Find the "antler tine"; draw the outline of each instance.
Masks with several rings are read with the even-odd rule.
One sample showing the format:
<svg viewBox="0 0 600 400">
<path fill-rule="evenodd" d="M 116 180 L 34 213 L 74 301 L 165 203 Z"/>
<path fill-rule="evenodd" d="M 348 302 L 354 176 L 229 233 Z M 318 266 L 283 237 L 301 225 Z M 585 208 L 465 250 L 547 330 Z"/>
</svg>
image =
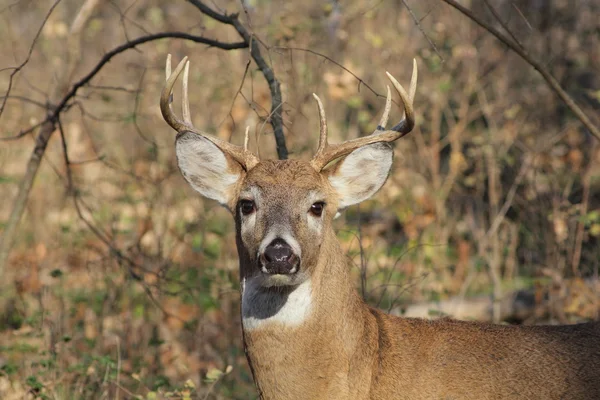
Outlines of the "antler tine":
<svg viewBox="0 0 600 400">
<path fill-rule="evenodd" d="M 189 125 L 193 126 L 190 113 L 188 91 L 189 66 L 189 60 L 185 64 L 183 75 L 182 84 L 182 114 L 184 122 Z"/>
<path fill-rule="evenodd" d="M 391 91 L 389 85 L 386 86 L 387 89 L 386 102 L 383 114 L 378 125 L 376 129 L 376 131 L 381 131 L 385 130 L 385 125 L 386 127 L 389 117 L 389 113 L 391 109 L 391 105 L 392 101 L 391 96 Z"/>
<path fill-rule="evenodd" d="M 413 58 L 413 68 L 409 92 L 411 105 L 413 103 L 416 91 L 416 88 L 418 76 L 418 72 L 417 63 L 415 58 Z"/>
<path fill-rule="evenodd" d="M 189 66 L 188 58 L 184 57 L 171 74 L 171 55 L 169 54 L 167 58 L 165 69 L 167 80 L 161 94 L 160 103 L 161 112 L 166 122 L 180 134 L 187 131 L 195 133 L 210 141 L 222 151 L 230 156 L 242 166 L 245 170 L 249 170 L 258 164 L 259 160 L 256 156 L 244 148 L 205 134 L 194 127 L 191 120 L 191 116 L 189 107 L 188 88 Z M 179 119 L 172 110 L 171 101 L 173 87 L 175 83 L 182 71 L 184 71 L 182 86 L 182 110 L 183 120 Z"/>
<path fill-rule="evenodd" d="M 168 124 L 174 129 L 178 131 L 190 130 L 191 127 L 187 127 L 185 123 L 178 118 L 176 116 L 173 112 L 171 106 L 171 95 L 174 84 L 184 67 L 187 57 L 184 58 L 177 66 L 173 74 L 171 71 L 171 59 L 170 54 L 167 58 L 166 66 L 165 70 L 167 79 L 165 86 L 161 94 L 160 105 L 163 117 Z"/>
<path fill-rule="evenodd" d="M 168 80 L 171 74 L 171 54 L 168 54 L 166 61 L 166 68 L 165 66 L 166 78 L 164 79 Z"/>
<path fill-rule="evenodd" d="M 250 126 L 247 126 L 245 130 L 244 141 L 244 150 L 246 151 L 248 150 L 249 138 L 249 132 Z"/>
<path fill-rule="evenodd" d="M 328 142 L 327 137 L 328 133 L 326 117 L 323 105 L 319 97 L 313 92 L 313 96 L 317 103 L 319 113 L 320 121 L 320 130 L 319 143 L 317 151 L 317 155 L 318 154 L 323 151 L 328 146 Z"/>
<path fill-rule="evenodd" d="M 416 60 L 413 60 L 413 70 L 409 95 L 399 82 L 390 74 L 386 73 L 392 84 L 398 93 L 404 105 L 404 112 L 405 116 L 400 123 L 395 126 L 390 130 L 384 130 L 387 122 L 391 105 L 391 97 L 388 87 L 388 95 L 386 101 L 386 105 L 380 123 L 375 132 L 371 135 L 358 138 L 334 145 L 328 145 L 325 140 L 324 148 L 321 147 L 322 138 L 320 141 L 319 149 L 311 161 L 311 165 L 320 172 L 327 164 L 336 159 L 346 155 L 359 148 L 366 145 L 381 142 L 392 142 L 407 134 L 414 128 L 415 120 L 413 106 L 413 101 L 416 90 L 417 78 L 418 77 Z M 322 108 L 320 104 L 320 113 Z"/>
<path fill-rule="evenodd" d="M 414 116 L 412 112 L 412 102 L 409 97 L 406 91 L 400 83 L 390 74 L 387 71 L 386 73 L 389 79 L 392 83 L 399 95 L 404 105 L 404 118 L 396 125 L 389 130 L 402 133 L 406 130 L 409 132 L 412 130 L 411 122 L 414 126 Z"/>
</svg>

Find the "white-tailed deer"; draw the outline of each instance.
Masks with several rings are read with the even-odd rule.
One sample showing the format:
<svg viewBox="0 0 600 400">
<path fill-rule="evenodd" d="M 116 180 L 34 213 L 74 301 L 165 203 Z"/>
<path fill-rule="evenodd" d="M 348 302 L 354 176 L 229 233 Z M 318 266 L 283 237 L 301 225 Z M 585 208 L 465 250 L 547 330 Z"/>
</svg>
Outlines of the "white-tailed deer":
<svg viewBox="0 0 600 400">
<path fill-rule="evenodd" d="M 391 103 L 390 89 L 381 121 L 374 134 L 335 145 L 328 144 L 326 120 L 322 104 L 316 95 L 320 119 L 320 137 L 317 153 L 311 161 L 293 160 L 260 160 L 247 149 L 247 132 L 244 148 L 199 132 L 191 123 L 187 92 L 188 61 L 184 58 L 171 75 L 170 57 L 167 62 L 167 82 L 161 96 L 160 106 L 166 122 L 177 131 L 176 150 L 179 167 L 187 182 L 203 196 L 217 201 L 229 209 L 235 218 L 242 290 L 242 321 L 247 357 L 262 399 L 600 399 L 600 324 L 592 323 L 568 326 L 514 326 L 482 324 L 445 319 L 434 321 L 394 317 L 368 306 L 359 296 L 350 277 L 349 266 L 332 227 L 332 220 L 338 212 L 375 194 L 387 179 L 392 163 L 393 151 L 389 143 L 410 132 L 414 125 L 413 103 L 417 78 L 416 62 L 408 94 L 389 73 L 389 78 L 404 104 L 405 118 L 391 130 L 385 130 Z M 183 120 L 175 116 L 170 106 L 172 87 L 183 69 Z"/>
</svg>

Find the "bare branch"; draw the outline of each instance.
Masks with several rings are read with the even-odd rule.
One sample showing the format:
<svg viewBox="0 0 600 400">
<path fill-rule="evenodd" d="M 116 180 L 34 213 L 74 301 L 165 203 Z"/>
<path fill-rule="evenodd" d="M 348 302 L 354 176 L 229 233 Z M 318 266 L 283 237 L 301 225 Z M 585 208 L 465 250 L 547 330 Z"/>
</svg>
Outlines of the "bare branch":
<svg viewBox="0 0 600 400">
<path fill-rule="evenodd" d="M 24 130 L 21 130 L 17 135 L 6 137 L 0 137 L 0 141 L 10 141 L 19 139 L 27 135 L 32 132 L 46 122 L 47 121 L 44 121 L 37 123 Z"/>
<path fill-rule="evenodd" d="M 11 91 L 14 77 L 29 61 L 36 43 L 45 25 L 56 6 L 58 5 L 61 0 L 56 0 L 50 8 L 43 20 L 31 44 L 27 55 L 25 59 L 19 66 L 15 67 L 9 77 L 8 87 L 0 105 L 0 117 L 2 116 L 6 103 Z"/>
<path fill-rule="evenodd" d="M 188 0 L 189 3 L 193 5 L 197 8 L 204 14 L 214 19 L 219 22 L 230 25 L 234 25 L 233 20 L 237 18 L 237 14 L 230 15 L 230 16 L 218 13 L 207 6 L 199 0 Z"/>
<path fill-rule="evenodd" d="M 60 118 L 57 122 L 60 134 L 63 153 L 63 157 L 65 165 L 65 169 L 67 178 L 67 192 L 72 193 L 74 189 L 72 175 L 71 167 L 71 163 L 68 156 L 68 148 L 65 136 L 63 127 Z"/>
<path fill-rule="evenodd" d="M 77 63 L 81 50 L 78 42 L 70 41 L 69 44 L 74 46 L 75 50 L 70 50 L 68 59 L 69 65 L 62 69 L 55 89 L 50 97 L 49 112 L 45 119 L 37 125 L 41 128 L 35 140 L 35 145 L 27 165 L 25 174 L 20 183 L 17 195 L 14 201 L 10 215 L 0 239 L 0 275 L 2 275 L 9 251 L 12 247 L 17 226 L 23 214 L 28 197 L 48 143 L 57 126 L 60 115 L 69 108 L 79 89 L 88 84 L 110 60 L 117 55 L 144 43 L 165 38 L 176 38 L 188 40 L 227 50 L 239 49 L 248 47 L 247 42 L 226 43 L 180 32 L 165 32 L 156 34 L 144 36 L 128 42 L 115 48 L 104 55 L 92 70 L 67 90 L 74 68 L 72 64 Z M 73 35 L 78 36 L 78 31 L 85 25 L 80 16 L 84 14 L 88 19 L 91 15 L 89 4 L 97 4 L 97 0 L 87 0 L 81 7 L 78 14 L 75 18 L 70 30 Z M 26 135 L 38 126 L 34 126 L 19 134 L 17 138 Z M 4 97 L 2 107 L 7 102 Z M 6 96 L 9 96 L 10 84 Z M 27 63 L 23 62 L 19 69 Z M 29 51 L 31 55 L 33 44 Z"/>
<path fill-rule="evenodd" d="M 216 12 L 199 0 L 188 0 L 188 2 L 196 7 L 204 14 L 214 19 L 219 22 L 233 26 L 245 42 L 250 48 L 250 53 L 252 58 L 255 62 L 268 84 L 271 94 L 272 101 L 270 117 L 269 121 L 273 127 L 276 144 L 277 153 L 279 159 L 288 159 L 288 151 L 285 140 L 282 113 L 282 98 L 279 81 L 276 78 L 272 69 L 267 63 L 263 57 L 260 50 L 258 41 L 254 38 L 254 34 L 249 32 L 243 24 L 239 20 L 237 14 L 226 15 Z"/>
<path fill-rule="evenodd" d="M 342 64 L 323 54 L 313 50 L 305 48 L 293 47 L 277 46 L 272 49 L 278 49 L 292 51 L 300 51 L 309 53 L 320 57 L 337 66 L 351 75 L 358 81 L 358 89 L 360 92 L 360 86 L 364 86 L 376 96 L 379 97 L 384 97 L 376 91 L 368 84 L 361 78 L 354 73 Z"/>
<path fill-rule="evenodd" d="M 8 100 L 12 99 L 21 101 L 25 103 L 29 103 L 37 106 L 41 108 L 46 109 L 47 105 L 43 103 L 23 96 L 17 95 L 11 95 L 9 96 L 0 96 L 0 98 Z"/>
<path fill-rule="evenodd" d="M 499 40 L 515 52 L 525 61 L 540 73 L 549 85 L 567 106 L 596 139 L 600 140 L 600 129 L 590 119 L 586 114 L 576 103 L 570 95 L 561 87 L 559 83 L 542 64 L 531 56 L 526 49 L 520 47 L 517 43 L 510 39 L 477 16 L 470 10 L 453 0 L 441 0 L 450 5 L 496 37 Z"/>
<path fill-rule="evenodd" d="M 436 54 L 440 59 L 443 64 L 445 60 L 438 50 L 437 46 L 435 44 L 423 29 L 420 23 L 420 21 L 416 16 L 413 11 L 408 4 L 406 0 L 402 0 L 402 2 L 408 11 L 415 24 L 420 31 L 433 49 Z"/>
<path fill-rule="evenodd" d="M 496 9 L 490 4 L 488 0 L 484 0 L 485 3 L 487 7 L 506 32 L 510 35 L 513 40 L 519 47 L 523 49 L 524 47 L 517 37 L 516 36 L 509 28 L 506 23 L 502 20 Z"/>
<path fill-rule="evenodd" d="M 235 127 L 235 122 L 233 119 L 233 115 L 232 113 L 235 102 L 238 96 L 241 95 L 243 96 L 242 91 L 246 78 L 248 74 L 249 68 L 251 61 L 252 60 L 248 59 L 245 66 L 244 72 L 241 79 L 240 84 L 232 100 L 226 117 L 224 117 L 222 121 L 219 124 L 219 126 L 223 124 L 227 118 L 228 115 L 232 120 Z"/>
<path fill-rule="evenodd" d="M 144 36 L 128 42 L 115 48 L 104 55 L 92 70 L 72 86 L 69 91 L 57 105 L 52 117 L 55 118 L 63 107 L 72 99 L 80 88 L 88 84 L 93 78 L 111 59 L 117 55 L 142 44 L 164 38 L 176 38 L 188 40 L 198 43 L 206 44 L 210 47 L 216 47 L 225 50 L 231 50 L 245 48 L 249 46 L 244 42 L 227 43 L 181 32 L 164 32 L 155 34 Z"/>
</svg>

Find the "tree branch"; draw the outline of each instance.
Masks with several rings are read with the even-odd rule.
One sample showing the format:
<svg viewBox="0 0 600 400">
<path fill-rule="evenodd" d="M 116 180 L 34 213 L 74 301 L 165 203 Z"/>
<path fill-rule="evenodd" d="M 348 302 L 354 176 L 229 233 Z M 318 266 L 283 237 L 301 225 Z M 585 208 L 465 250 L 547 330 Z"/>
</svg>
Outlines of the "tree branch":
<svg viewBox="0 0 600 400">
<path fill-rule="evenodd" d="M 67 109 L 80 88 L 88 84 L 110 60 L 117 55 L 144 43 L 165 38 L 176 38 L 188 40 L 227 50 L 247 48 L 248 44 L 244 42 L 232 43 L 226 43 L 180 32 L 165 32 L 141 37 L 121 45 L 106 53 L 89 73 L 72 85 L 68 91 L 63 95 L 69 86 L 70 75 L 75 67 L 71 64 L 79 62 L 80 50 L 70 51 L 68 60 L 69 64 L 61 72 L 58 78 L 58 84 L 51 95 L 46 118 L 40 123 L 41 128 L 35 140 L 35 146 L 27 165 L 26 172 L 20 183 L 17 195 L 14 201 L 12 210 L 0 239 L 0 276 L 2 276 L 9 252 L 12 247 L 18 224 L 22 218 L 30 191 L 48 143 L 57 126 L 61 113 Z M 84 12 L 90 17 L 91 13 L 88 5 L 92 3 L 96 4 L 96 0 L 88 0 L 81 7 L 80 12 Z M 82 29 L 84 25 L 76 16 L 77 24 L 72 25 L 78 29 Z M 34 126 L 19 134 L 18 137 L 23 136 L 35 128 Z M 78 36 L 79 32 L 72 28 L 70 34 Z M 79 47 L 75 42 L 71 42 L 75 47 Z"/>
<path fill-rule="evenodd" d="M 233 19 L 237 18 L 237 14 L 227 15 L 221 14 L 213 10 L 200 1 L 198 0 L 188 0 L 189 3 L 193 5 L 197 8 L 204 14 L 214 19 L 219 22 L 230 25 L 233 25 Z"/>
<path fill-rule="evenodd" d="M 6 104 L 7 99 L 9 98 L 12 87 L 14 77 L 29 61 L 36 43 L 45 25 L 56 6 L 58 5 L 61 0 L 56 0 L 52 5 L 46 15 L 35 36 L 29 48 L 28 53 L 24 61 L 20 65 L 16 67 L 12 67 L 13 71 L 11 73 L 9 77 L 8 87 L 0 105 L 0 116 L 2 115 Z"/>
<path fill-rule="evenodd" d="M 461 5 L 454 0 L 441 0 L 453 7 L 493 35 L 499 40 L 516 53 L 525 61 L 540 73 L 549 85 L 567 106 L 596 139 L 600 140 L 600 129 L 590 119 L 585 113 L 576 103 L 570 95 L 561 87 L 559 83 L 541 63 L 533 58 L 527 50 L 500 32 L 477 16 L 470 10 Z"/>
<path fill-rule="evenodd" d="M 176 38 L 188 40 L 198 43 L 206 44 L 210 47 L 216 47 L 225 50 L 230 50 L 247 48 L 248 44 L 244 42 L 227 43 L 181 32 L 165 32 L 145 36 L 135 39 L 117 47 L 105 54 L 91 71 L 73 85 L 69 91 L 58 104 L 50 118 L 55 118 L 65 106 L 75 95 L 79 89 L 89 83 L 94 76 L 115 56 L 128 50 L 145 43 L 164 38 Z"/>
<path fill-rule="evenodd" d="M 279 159 L 288 159 L 288 150 L 286 145 L 283 126 L 282 109 L 282 98 L 279 81 L 276 78 L 272 69 L 267 63 L 263 57 L 260 50 L 258 41 L 253 38 L 253 36 L 239 20 L 237 14 L 233 14 L 227 15 L 216 12 L 199 0 L 188 0 L 189 3 L 193 5 L 204 14 L 222 23 L 233 26 L 250 49 L 251 56 L 259 68 L 268 84 L 272 99 L 272 103 L 269 121 L 273 128 L 276 144 L 277 153 Z"/>
</svg>

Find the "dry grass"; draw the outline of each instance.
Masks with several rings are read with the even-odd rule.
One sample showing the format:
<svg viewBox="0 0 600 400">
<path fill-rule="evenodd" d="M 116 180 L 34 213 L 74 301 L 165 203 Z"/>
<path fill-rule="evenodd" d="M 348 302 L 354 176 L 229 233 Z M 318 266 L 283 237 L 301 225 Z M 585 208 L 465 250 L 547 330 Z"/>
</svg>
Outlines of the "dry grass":
<svg viewBox="0 0 600 400">
<path fill-rule="evenodd" d="M 597 316 L 598 292 L 587 293 L 583 279 L 597 276 L 600 256 L 600 150 L 534 71 L 487 34 L 438 1 L 411 2 L 423 28 L 439 51 L 433 50 L 401 3 L 353 0 L 336 9 L 323 2 L 256 1 L 248 11 L 252 29 L 268 48 L 262 48 L 282 85 L 287 143 L 293 157 L 309 158 L 316 142 L 318 114 L 310 93 L 318 93 L 325 102 L 333 142 L 372 131 L 383 108 L 386 70 L 407 83 L 413 56 L 420 65 L 420 83 L 416 99 L 418 129 L 397 145 L 393 175 L 375 199 L 346 213 L 338 231 L 368 302 L 388 310 L 416 302 L 509 291 L 521 286 L 561 301 L 543 311 L 535 321 L 573 321 Z M 102 231 L 122 258 L 95 236 L 77 213 L 67 187 L 60 135 L 53 136 L 32 192 L 0 294 L 0 398 L 58 398 L 256 398 L 241 345 L 237 267 L 233 223 L 226 211 L 194 194 L 181 179 L 174 161 L 173 134 L 159 116 L 158 99 L 164 77 L 163 64 L 168 51 L 178 60 L 190 55 L 193 118 L 197 127 L 239 143 L 246 124 L 255 132 L 262 157 L 275 157 L 271 126 L 263 123 L 271 104 L 267 86 L 253 64 L 243 79 L 248 56 L 246 49 L 227 52 L 177 40 L 160 40 L 125 53 L 106 66 L 62 119 L 72 168 L 85 219 Z M 589 2 L 550 1 L 553 12 L 548 14 L 525 1 L 498 2 L 501 13 L 532 52 L 548 62 L 562 85 L 591 113 L 600 107 L 598 5 Z M 83 39 L 83 58 L 76 74 L 84 75 L 108 49 L 147 32 L 181 30 L 225 41 L 238 41 L 234 31 L 205 17 L 186 2 L 118 1 L 104 3 L 91 20 Z M 17 75 L 12 94 L 43 102 L 64 62 L 65 29 L 79 2 L 64 0 L 49 19 L 26 67 Z M 50 1 L 23 1 L 0 6 L 0 69 L 22 62 Z M 0 144 L 0 223 L 6 220 L 34 140 L 31 136 Z M 43 109 L 12 98 L 0 119 L 1 137 L 11 136 L 43 117 Z M 325 54 L 361 78 L 368 87 L 329 60 L 301 48 Z M 6 88 L 8 73 L 0 72 L 0 88 Z M 239 3 L 230 1 L 226 9 L 239 12 Z M 482 5 L 474 9 L 486 16 Z"/>
</svg>

